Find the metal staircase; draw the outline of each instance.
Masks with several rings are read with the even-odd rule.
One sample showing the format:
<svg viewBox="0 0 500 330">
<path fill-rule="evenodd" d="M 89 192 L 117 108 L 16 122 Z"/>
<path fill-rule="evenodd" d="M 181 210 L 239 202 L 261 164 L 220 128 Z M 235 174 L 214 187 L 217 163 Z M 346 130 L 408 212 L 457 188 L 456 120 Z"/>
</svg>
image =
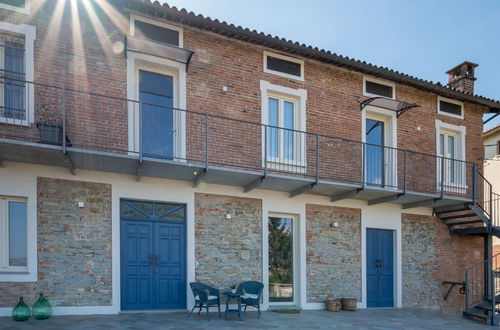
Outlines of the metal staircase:
<svg viewBox="0 0 500 330">
<path fill-rule="evenodd" d="M 466 304 L 463 316 L 471 319 L 483 321 L 490 325 L 500 325 L 500 253 L 492 256 L 492 236 L 500 237 L 500 195 L 493 192 L 492 184 L 475 168 L 473 173 L 472 202 L 434 209 L 435 215 L 441 219 L 448 227 L 451 235 L 472 235 L 484 237 L 484 250 L 485 260 L 465 270 L 465 286 Z"/>
</svg>

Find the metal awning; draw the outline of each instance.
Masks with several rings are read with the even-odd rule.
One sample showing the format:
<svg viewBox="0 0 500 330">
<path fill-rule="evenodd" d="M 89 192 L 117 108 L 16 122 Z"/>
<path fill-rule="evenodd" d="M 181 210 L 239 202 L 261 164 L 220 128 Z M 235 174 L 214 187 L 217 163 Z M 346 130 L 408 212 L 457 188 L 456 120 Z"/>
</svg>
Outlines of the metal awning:
<svg viewBox="0 0 500 330">
<path fill-rule="evenodd" d="M 396 116 L 398 117 L 408 110 L 413 108 L 420 107 L 419 105 L 396 100 L 384 97 L 370 97 L 360 102 L 360 108 L 361 112 L 367 105 L 369 105 L 377 107 L 382 108 L 396 112 Z"/>
<path fill-rule="evenodd" d="M 187 72 L 191 58 L 194 53 L 194 51 L 189 50 L 175 46 L 150 40 L 143 38 L 134 37 L 130 36 L 125 36 L 125 55 L 126 57 L 128 52 L 135 52 L 150 55 L 156 56 L 173 60 L 181 63 L 186 64 L 186 70 Z"/>
</svg>

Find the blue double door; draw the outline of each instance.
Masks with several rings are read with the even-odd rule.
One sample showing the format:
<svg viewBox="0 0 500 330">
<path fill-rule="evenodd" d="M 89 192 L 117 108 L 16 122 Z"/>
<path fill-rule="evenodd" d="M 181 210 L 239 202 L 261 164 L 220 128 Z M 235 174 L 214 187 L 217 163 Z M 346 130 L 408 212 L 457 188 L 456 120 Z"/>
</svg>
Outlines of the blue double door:
<svg viewBox="0 0 500 330">
<path fill-rule="evenodd" d="M 121 306 L 123 310 L 162 309 L 186 309 L 186 259 L 185 228 L 185 205 L 164 204 L 144 202 L 122 201 L 121 212 Z"/>
<path fill-rule="evenodd" d="M 394 256 L 393 252 L 394 246 L 392 230 L 373 229 L 367 229 L 367 240 L 366 244 L 367 258 L 367 307 L 394 307 Z"/>
</svg>

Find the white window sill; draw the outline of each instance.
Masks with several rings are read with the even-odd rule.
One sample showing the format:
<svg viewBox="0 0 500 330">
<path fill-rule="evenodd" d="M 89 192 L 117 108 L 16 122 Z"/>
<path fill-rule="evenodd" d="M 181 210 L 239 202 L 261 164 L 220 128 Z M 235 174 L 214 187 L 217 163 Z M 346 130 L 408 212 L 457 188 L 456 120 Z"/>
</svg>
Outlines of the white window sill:
<svg viewBox="0 0 500 330">
<path fill-rule="evenodd" d="M 11 119 L 13 118 L 0 117 L 0 123 L 12 125 L 18 126 L 22 126 L 26 127 L 30 126 L 30 122 L 27 120 Z"/>
<path fill-rule="evenodd" d="M 20 270 L 15 271 L 13 270 L 0 270 L 0 282 L 36 282 L 37 280 L 37 275 L 35 271 L 31 272 L 27 270 L 22 271 Z"/>
</svg>

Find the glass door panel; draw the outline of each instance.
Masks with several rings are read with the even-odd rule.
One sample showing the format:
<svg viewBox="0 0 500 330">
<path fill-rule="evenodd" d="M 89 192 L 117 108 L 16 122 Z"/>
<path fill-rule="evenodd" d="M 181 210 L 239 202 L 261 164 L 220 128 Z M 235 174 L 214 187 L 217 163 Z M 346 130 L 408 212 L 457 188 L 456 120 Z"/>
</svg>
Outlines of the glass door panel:
<svg viewBox="0 0 500 330">
<path fill-rule="evenodd" d="M 366 139 L 365 161 L 366 181 L 368 184 L 379 185 L 384 185 L 384 145 L 385 141 L 384 132 L 384 122 L 377 120 L 366 118 Z"/>
<path fill-rule="evenodd" d="M 174 155 L 174 120 L 173 111 L 173 77 L 147 71 L 139 70 L 139 100 L 145 103 L 142 107 L 141 112 L 141 147 L 144 154 L 153 157 L 172 158 Z"/>
<path fill-rule="evenodd" d="M 294 275 L 293 230 L 293 218 L 281 217 L 268 217 L 268 224 L 269 232 L 268 236 L 269 256 L 269 302 L 294 302 L 294 292 L 293 281 Z"/>
</svg>

